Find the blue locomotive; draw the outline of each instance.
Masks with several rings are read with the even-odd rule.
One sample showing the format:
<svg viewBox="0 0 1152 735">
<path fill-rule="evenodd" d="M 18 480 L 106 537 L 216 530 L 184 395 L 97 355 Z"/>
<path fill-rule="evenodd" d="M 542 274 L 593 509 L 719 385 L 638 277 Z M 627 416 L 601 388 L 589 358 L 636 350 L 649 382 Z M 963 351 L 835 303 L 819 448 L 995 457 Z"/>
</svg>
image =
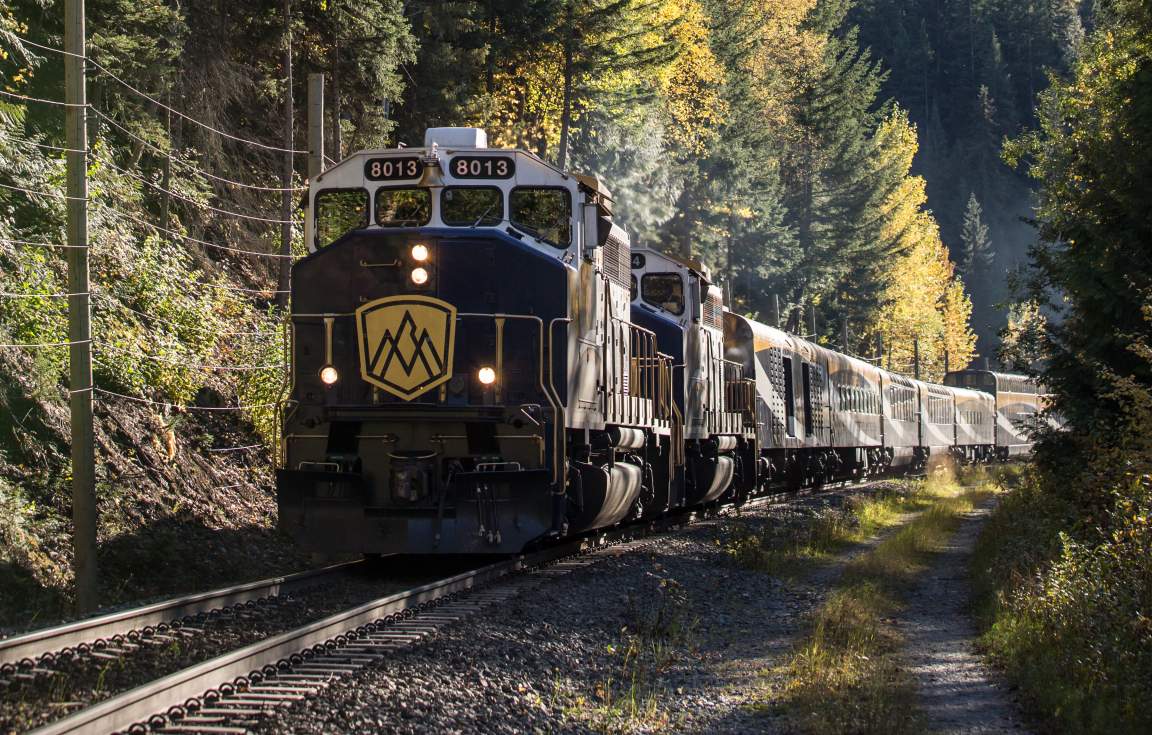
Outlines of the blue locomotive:
<svg viewBox="0 0 1152 735">
<path fill-rule="evenodd" d="M 1022 415 L 1040 410 L 1039 392 L 1013 393 L 1010 417 L 987 388 L 1026 378 L 964 372 L 943 386 L 908 379 L 729 312 L 706 268 L 647 248 L 631 248 L 627 233 L 613 221 L 613 197 L 601 180 L 559 170 L 528 151 L 488 149 L 484 130 L 434 127 L 421 147 L 359 152 L 315 178 L 310 187 L 306 235 L 310 253 L 292 267 L 291 392 L 283 413 L 281 464 L 276 476 L 280 526 L 307 549 L 324 552 L 453 554 L 518 552 L 530 544 L 720 501 L 736 503 L 769 491 L 920 467 L 949 454 L 973 462 L 1026 451 L 1027 437 L 1017 430 Z"/>
</svg>

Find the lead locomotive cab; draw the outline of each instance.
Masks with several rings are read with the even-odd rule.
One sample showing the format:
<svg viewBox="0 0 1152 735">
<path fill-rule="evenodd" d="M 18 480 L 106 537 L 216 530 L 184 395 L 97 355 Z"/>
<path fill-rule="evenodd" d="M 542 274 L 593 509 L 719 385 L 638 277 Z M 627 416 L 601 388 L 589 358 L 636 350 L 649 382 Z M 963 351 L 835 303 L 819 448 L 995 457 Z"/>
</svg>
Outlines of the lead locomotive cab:
<svg viewBox="0 0 1152 735">
<path fill-rule="evenodd" d="M 671 363 L 656 350 L 654 337 L 628 322 L 628 240 L 611 219 L 611 195 L 597 179 L 566 174 L 526 151 L 489 149 L 482 129 L 430 128 L 423 147 L 359 152 L 322 174 L 310 186 L 306 236 L 311 253 L 292 267 L 292 389 L 283 416 L 282 466 L 277 475 L 280 525 L 306 548 L 324 552 L 512 553 L 541 538 L 609 525 L 641 513 L 652 494 L 652 466 L 669 452 L 655 437 L 670 434 Z"/>
</svg>

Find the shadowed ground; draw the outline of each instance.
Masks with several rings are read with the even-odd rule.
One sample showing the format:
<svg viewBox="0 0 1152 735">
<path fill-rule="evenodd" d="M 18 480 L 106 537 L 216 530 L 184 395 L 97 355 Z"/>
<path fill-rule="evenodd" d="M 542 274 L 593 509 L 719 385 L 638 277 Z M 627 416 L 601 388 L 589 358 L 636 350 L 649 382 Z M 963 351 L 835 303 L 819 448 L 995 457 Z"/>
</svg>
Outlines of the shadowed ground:
<svg viewBox="0 0 1152 735">
<path fill-rule="evenodd" d="M 932 567 L 924 573 L 919 586 L 909 598 L 909 603 L 898 624 L 906 642 L 904 657 L 910 672 L 918 683 L 920 699 L 929 730 L 936 733 L 1020 733 L 1025 731 L 1011 695 L 986 667 L 973 647 L 977 632 L 969 614 L 970 592 L 968 561 L 981 528 L 991 509 L 991 504 L 966 514 L 964 523 L 948 543 L 936 556 Z"/>
</svg>

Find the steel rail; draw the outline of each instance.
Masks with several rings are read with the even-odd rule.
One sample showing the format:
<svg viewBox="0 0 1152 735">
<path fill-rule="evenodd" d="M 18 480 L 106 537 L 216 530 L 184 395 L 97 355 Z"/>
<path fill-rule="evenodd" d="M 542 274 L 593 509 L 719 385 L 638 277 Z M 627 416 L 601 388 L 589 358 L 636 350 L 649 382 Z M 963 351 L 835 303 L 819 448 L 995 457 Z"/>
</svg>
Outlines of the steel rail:
<svg viewBox="0 0 1152 735">
<path fill-rule="evenodd" d="M 290 590 L 313 584 L 323 577 L 345 573 L 358 566 L 363 565 L 363 561 L 352 561 L 313 570 L 236 585 L 206 592 L 192 594 L 18 635 L 0 641 L 0 665 L 18 665 L 77 646 L 128 634 L 147 627 L 171 622 L 190 616 L 282 594 Z"/>
<path fill-rule="evenodd" d="M 360 627 L 379 622 L 388 617 L 509 575 L 524 568 L 526 558 L 513 558 L 372 601 L 182 670 L 112 698 L 33 731 L 33 735 L 52 735 L 102 733 L 122 731 L 144 722 L 153 716 L 217 690 L 221 685 L 308 652 Z M 585 542 L 579 541 L 547 549 L 530 557 L 532 565 L 544 564 L 557 558 L 577 553 Z"/>
</svg>

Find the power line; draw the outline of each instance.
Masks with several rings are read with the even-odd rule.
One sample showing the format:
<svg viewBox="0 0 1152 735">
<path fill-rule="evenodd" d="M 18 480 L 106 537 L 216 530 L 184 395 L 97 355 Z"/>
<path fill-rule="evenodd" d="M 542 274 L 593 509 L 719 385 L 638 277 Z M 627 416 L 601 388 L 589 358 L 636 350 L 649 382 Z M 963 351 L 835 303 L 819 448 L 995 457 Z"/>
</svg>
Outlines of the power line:
<svg viewBox="0 0 1152 735">
<path fill-rule="evenodd" d="M 150 95 L 136 88 L 87 55 L 74 54 L 65 50 L 48 46 L 31 41 L 15 34 L 11 34 L 20 41 L 36 48 L 82 59 L 99 71 L 114 80 L 133 93 L 147 100 L 151 103 L 203 128 L 229 139 L 246 144 L 274 151 L 299 155 L 308 152 L 273 146 L 231 134 L 213 127 L 161 102 Z"/>
<path fill-rule="evenodd" d="M 17 299 L 20 298 L 69 298 L 75 296 L 92 296 L 91 292 L 73 293 L 60 293 L 38 294 L 21 294 L 6 292 L 0 292 L 0 297 Z"/>
<path fill-rule="evenodd" d="M 283 187 L 273 187 L 249 184 L 213 174 L 196 166 L 177 154 L 165 150 L 130 130 L 111 117 L 95 107 L 91 107 L 90 111 L 95 115 L 128 136 L 153 150 L 156 154 L 168 157 L 175 163 L 198 174 L 222 183 L 248 189 L 272 192 L 282 192 L 287 190 Z M 289 187 L 287 191 L 305 191 L 308 187 Z"/>
<path fill-rule="evenodd" d="M 205 450 L 211 453 L 227 453 L 245 451 L 255 449 L 264 449 L 266 445 L 260 444 L 251 444 L 253 445 L 238 446 L 219 448 L 209 448 Z"/>
<path fill-rule="evenodd" d="M 276 253 L 266 253 L 248 250 L 221 245 L 189 236 L 147 221 L 123 211 L 118 211 L 118 213 L 142 226 L 149 227 L 166 234 L 189 242 L 193 242 L 200 245 L 234 253 L 270 258 L 291 258 L 295 256 L 286 256 Z"/>
<path fill-rule="evenodd" d="M 140 175 L 122 168 L 111 163 L 105 162 L 107 166 L 121 173 L 139 181 L 152 188 L 165 194 L 218 214 L 246 219 L 274 224 L 296 224 L 295 220 L 282 220 L 247 214 L 211 206 L 165 188 Z"/>
<path fill-rule="evenodd" d="M 0 188 L 24 193 L 29 195 L 40 196 L 44 196 L 72 201 L 89 201 L 84 197 L 74 197 L 59 192 L 55 192 L 29 189 L 22 187 L 0 183 Z"/>
<path fill-rule="evenodd" d="M 91 343 L 91 340 L 85 340 L 81 341 L 71 341 L 47 343 L 28 343 L 6 344 L 0 344 L 0 348 L 46 348 L 72 346 L 73 345 Z"/>
<path fill-rule="evenodd" d="M 52 243 L 36 241 L 29 241 L 4 237 L 0 236 L 0 242 L 5 242 L 11 244 L 40 247 L 51 248 L 69 249 L 76 248 L 83 248 L 88 246 L 80 246 L 56 243 Z"/>
<path fill-rule="evenodd" d="M 97 387 L 92 390 L 98 393 L 136 402 L 178 410 L 219 412 L 253 410 L 251 409 L 278 407 L 280 402 L 253 404 L 223 407 L 212 407 L 186 406 L 136 397 Z"/>
<path fill-rule="evenodd" d="M 35 48 L 60 54 L 66 56 L 83 59 L 88 58 L 80 54 L 75 54 L 66 50 L 41 44 L 14 33 L 9 32 L 9 34 L 25 45 L 31 46 Z"/>
<path fill-rule="evenodd" d="M 87 153 L 88 151 L 80 149 L 75 149 L 39 143 L 23 137 L 11 135 L 4 133 L 0 138 L 6 139 L 18 144 L 22 144 L 48 150 L 65 153 Z"/>
<path fill-rule="evenodd" d="M 188 325 L 170 320 L 166 320 L 151 314 L 130 307 L 104 294 L 97 294 L 97 298 L 109 301 L 119 308 L 149 319 L 158 323 L 183 329 L 192 328 L 207 333 L 220 336 L 254 336 L 279 335 L 280 331 L 220 331 L 207 327 L 196 325 Z"/>
<path fill-rule="evenodd" d="M 189 364 L 181 360 L 154 355 L 148 355 L 136 350 L 127 349 L 108 344 L 99 344 L 100 350 L 109 349 L 120 354 L 131 355 L 145 359 L 201 370 L 213 370 L 243 372 L 248 372 L 277 369 L 282 370 L 287 367 L 287 363 L 275 365 L 249 366 L 236 366 L 204 364 Z"/>
<path fill-rule="evenodd" d="M 290 290 L 260 289 L 252 289 L 240 287 L 226 286 L 207 283 L 201 283 L 196 285 L 212 288 L 255 294 L 273 294 L 290 293 Z"/>
<path fill-rule="evenodd" d="M 0 89 L 0 95 L 27 102 L 39 103 L 72 108 L 80 108 L 87 107 L 87 104 L 76 104 L 49 99 L 33 97 L 10 92 Z"/>
<path fill-rule="evenodd" d="M 114 80 L 133 93 L 147 100 L 151 103 L 183 119 L 223 137 L 237 142 L 275 152 L 288 153 L 294 155 L 307 154 L 307 151 L 302 151 L 270 145 L 231 134 L 200 121 L 170 106 L 165 104 L 148 94 L 136 88 L 100 64 L 89 57 L 88 62 L 99 71 Z"/>
</svg>

